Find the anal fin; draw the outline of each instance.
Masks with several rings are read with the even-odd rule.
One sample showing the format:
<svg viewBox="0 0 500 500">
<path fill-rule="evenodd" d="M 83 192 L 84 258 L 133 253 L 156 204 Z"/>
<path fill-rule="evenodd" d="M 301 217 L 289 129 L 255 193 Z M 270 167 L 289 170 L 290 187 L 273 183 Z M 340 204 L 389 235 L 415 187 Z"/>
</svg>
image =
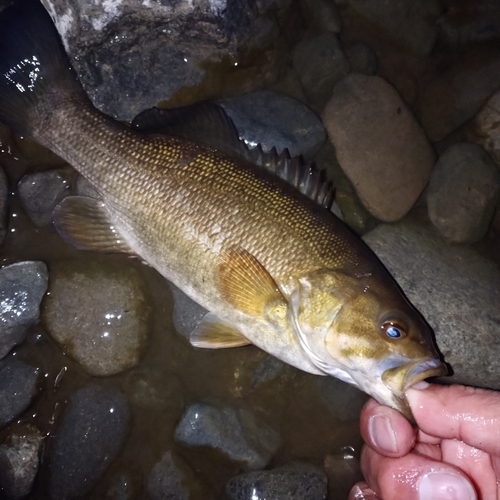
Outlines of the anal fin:
<svg viewBox="0 0 500 500">
<path fill-rule="evenodd" d="M 251 343 L 244 335 L 240 333 L 238 329 L 232 325 L 219 319 L 219 317 L 213 313 L 207 313 L 203 319 L 190 336 L 190 343 L 195 347 L 216 349 L 221 348 L 238 347 L 247 345 Z"/>
<path fill-rule="evenodd" d="M 54 226 L 64 240 L 79 249 L 112 253 L 124 253 L 130 255 L 136 255 L 125 242 L 116 230 L 102 201 L 97 199 L 80 196 L 71 196 L 64 199 L 55 209 L 52 216 Z"/>
</svg>

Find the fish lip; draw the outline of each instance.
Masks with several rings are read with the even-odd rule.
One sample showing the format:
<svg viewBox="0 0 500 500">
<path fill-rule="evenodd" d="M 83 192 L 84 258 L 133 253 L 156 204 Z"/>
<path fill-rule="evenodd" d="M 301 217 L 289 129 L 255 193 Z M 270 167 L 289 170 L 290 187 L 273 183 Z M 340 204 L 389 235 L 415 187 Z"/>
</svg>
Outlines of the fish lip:
<svg viewBox="0 0 500 500">
<path fill-rule="evenodd" d="M 430 358 L 425 360 L 417 362 L 409 369 L 405 377 L 405 381 L 403 389 L 403 392 L 419 382 L 431 377 L 442 376 L 447 375 L 448 371 L 447 367 L 440 359 L 434 358 Z"/>
</svg>

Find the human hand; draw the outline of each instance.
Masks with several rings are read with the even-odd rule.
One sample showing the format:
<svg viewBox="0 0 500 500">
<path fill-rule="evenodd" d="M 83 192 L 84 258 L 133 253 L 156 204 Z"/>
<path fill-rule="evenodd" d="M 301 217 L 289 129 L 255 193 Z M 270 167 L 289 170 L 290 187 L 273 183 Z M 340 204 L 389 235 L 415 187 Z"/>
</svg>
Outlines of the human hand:
<svg viewBox="0 0 500 500">
<path fill-rule="evenodd" d="M 359 483 L 352 489 L 348 500 L 500 500 L 500 392 L 491 391 L 456 385 L 442 386 L 421 383 L 419 389 L 409 389 L 406 394 L 418 427 L 414 429 L 400 413 L 371 399 L 366 404 L 361 413 L 361 432 L 366 444 L 361 454 L 361 467 L 366 483 Z"/>
</svg>

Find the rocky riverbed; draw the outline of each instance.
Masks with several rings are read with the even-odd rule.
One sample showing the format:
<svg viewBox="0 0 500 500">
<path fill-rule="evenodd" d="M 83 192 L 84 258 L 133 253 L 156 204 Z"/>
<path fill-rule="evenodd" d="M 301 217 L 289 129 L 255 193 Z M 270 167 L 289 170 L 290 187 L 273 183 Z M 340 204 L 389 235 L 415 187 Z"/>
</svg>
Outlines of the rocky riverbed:
<svg viewBox="0 0 500 500">
<path fill-rule="evenodd" d="M 314 0 L 135 2 L 46 0 L 45 4 L 53 17 L 85 89 L 99 110 L 127 123 L 141 110 L 158 104 L 183 105 L 209 98 L 221 103 L 247 144 L 288 151 L 314 161 L 336 188 L 335 212 L 372 247 L 434 330 L 440 350 L 454 371 L 448 380 L 500 390 L 500 128 L 500 5 L 490 0 L 368 2 L 360 0 Z M 187 338 L 206 312 L 138 259 L 79 251 L 64 242 L 50 225 L 53 208 L 70 194 L 92 194 L 92 187 L 63 161 L 0 125 L 0 495 L 1 499 L 246 499 L 263 498 L 302 500 L 342 499 L 360 477 L 358 417 L 366 395 L 336 379 L 302 373 L 252 346 L 216 351 L 192 348 Z"/>
</svg>

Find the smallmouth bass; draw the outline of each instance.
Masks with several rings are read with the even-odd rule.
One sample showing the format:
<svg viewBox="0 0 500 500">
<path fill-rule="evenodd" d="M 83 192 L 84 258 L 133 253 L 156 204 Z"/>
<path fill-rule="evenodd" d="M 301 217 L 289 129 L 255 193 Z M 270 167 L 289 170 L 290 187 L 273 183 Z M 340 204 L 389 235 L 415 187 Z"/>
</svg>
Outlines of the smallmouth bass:
<svg viewBox="0 0 500 500">
<path fill-rule="evenodd" d="M 191 343 L 197 347 L 216 348 L 243 346 L 251 343 L 299 369 L 318 375 L 332 375 L 354 385 L 412 418 L 403 392 L 410 386 L 426 377 L 446 374 L 446 366 L 440 361 L 427 325 L 409 303 L 370 249 L 330 212 L 269 171 L 208 146 L 176 136 L 138 133 L 95 109 L 81 87 L 63 49 L 55 27 L 42 6 L 32 0 L 23 0 L 0 14 L 0 120 L 15 131 L 52 150 L 85 176 L 99 192 L 101 199 L 68 196 L 54 212 L 54 224 L 61 235 L 80 249 L 136 254 L 210 312 L 191 335 Z"/>
</svg>

